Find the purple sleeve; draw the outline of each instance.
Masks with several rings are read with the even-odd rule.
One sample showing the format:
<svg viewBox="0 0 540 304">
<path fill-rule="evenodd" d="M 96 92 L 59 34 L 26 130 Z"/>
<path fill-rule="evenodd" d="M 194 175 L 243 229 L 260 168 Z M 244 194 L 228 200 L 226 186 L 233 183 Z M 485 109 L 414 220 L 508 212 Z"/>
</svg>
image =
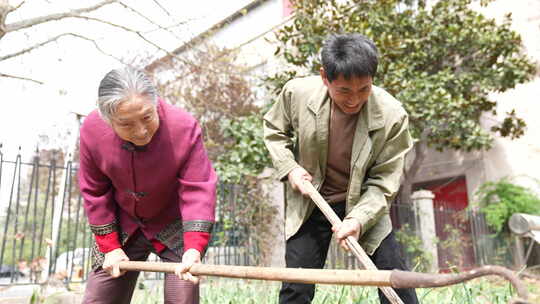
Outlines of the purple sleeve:
<svg viewBox="0 0 540 304">
<path fill-rule="evenodd" d="M 116 209 L 116 204 L 114 201 L 112 184 L 109 178 L 103 174 L 94 161 L 83 130 L 81 130 L 80 149 L 80 160 L 78 174 L 80 191 L 84 200 L 84 206 L 90 227 L 93 233 L 97 236 L 96 239 L 100 248 L 120 247 L 119 242 L 117 238 L 99 238 L 99 236 L 106 236 L 116 232 L 117 228 L 115 215 Z M 104 244 L 100 244 L 99 239 L 106 240 Z"/>
<path fill-rule="evenodd" d="M 182 216 L 183 222 L 202 221 L 207 221 L 213 223 L 215 210 L 217 176 L 206 153 L 203 143 L 200 127 L 195 123 L 188 140 L 184 142 L 185 146 L 183 149 L 187 149 L 186 158 L 178 176 L 180 187 L 179 186 L 180 209 Z"/>
</svg>

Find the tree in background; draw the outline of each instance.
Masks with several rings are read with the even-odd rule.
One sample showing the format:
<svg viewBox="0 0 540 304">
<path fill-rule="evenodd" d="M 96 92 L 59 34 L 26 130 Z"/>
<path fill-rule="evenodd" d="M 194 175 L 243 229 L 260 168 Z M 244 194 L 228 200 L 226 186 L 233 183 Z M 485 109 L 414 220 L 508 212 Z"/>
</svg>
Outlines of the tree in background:
<svg viewBox="0 0 540 304">
<path fill-rule="evenodd" d="M 261 108 L 257 102 L 257 97 L 253 89 L 255 80 L 249 77 L 250 68 L 238 63 L 236 51 L 221 48 L 208 44 L 192 48 L 182 55 L 182 59 L 173 59 L 154 71 L 160 92 L 168 102 L 181 106 L 196 117 L 202 128 L 206 148 L 222 183 L 218 191 L 220 201 L 216 212 L 218 216 L 213 235 L 219 245 L 248 247 L 253 243 L 260 254 L 260 259 L 257 263 L 265 263 L 269 250 L 263 249 L 270 245 L 268 236 L 275 231 L 272 214 L 276 212 L 275 208 L 271 205 L 261 189 L 261 184 L 257 177 L 270 162 L 262 140 L 262 121 Z"/>
<path fill-rule="evenodd" d="M 94 27 L 95 32 L 91 35 L 74 30 L 68 26 L 62 27 L 60 31 L 52 31 L 47 25 L 71 19 L 94 25 L 104 25 L 110 29 L 120 31 L 128 35 L 132 35 L 146 44 L 151 46 L 160 53 L 170 54 L 156 40 L 152 38 L 156 31 L 168 34 L 169 39 L 181 40 L 175 33 L 173 29 L 186 24 L 185 20 L 178 21 L 173 18 L 170 12 L 156 0 L 151 3 L 164 13 L 163 20 L 157 20 L 146 12 L 137 9 L 136 2 L 129 6 L 126 1 L 117 0 L 89 1 L 93 4 L 86 7 L 76 8 L 67 7 L 61 12 L 21 18 L 17 14 L 21 7 L 36 5 L 35 3 L 28 3 L 24 0 L 14 1 L 0 0 L 0 40 L 8 36 L 26 35 L 29 45 L 8 53 L 0 52 L 0 62 L 29 53 L 34 50 L 59 41 L 67 37 L 87 41 L 100 52 L 117 60 L 123 62 L 121 58 L 105 51 L 101 45 L 100 39 L 95 36 L 101 32 L 98 27 Z M 109 7 L 121 8 L 122 18 L 116 15 L 110 18 L 100 18 L 94 13 Z M 24 76 L 1 72 L 0 77 L 12 78 L 31 81 L 40 84 L 44 82 Z M 46 37 L 38 37 L 27 32 L 29 28 L 33 29 L 43 27 L 49 30 Z M 136 18 L 153 29 L 146 31 L 132 25 L 127 19 Z"/>
<path fill-rule="evenodd" d="M 249 78 L 249 67 L 237 63 L 237 53 L 231 50 L 218 48 L 212 45 L 204 45 L 193 49 L 180 60 L 173 60 L 160 70 L 156 71 L 159 90 L 168 101 L 181 106 L 194 115 L 198 120 L 202 128 L 206 147 L 210 157 L 216 165 L 221 181 L 232 183 L 239 183 L 247 176 L 257 176 L 269 163 L 262 141 L 256 140 L 262 137 L 261 107 L 257 105 L 254 89 L 254 80 Z"/>
<path fill-rule="evenodd" d="M 293 22 L 279 30 L 276 35 L 279 45 L 275 53 L 291 64 L 291 68 L 268 78 L 271 86 L 278 92 L 284 83 L 291 78 L 319 72 L 320 64 L 319 51 L 328 33 L 355 32 L 361 33 L 373 40 L 379 49 L 381 58 L 375 82 L 402 102 L 409 115 L 412 135 L 416 138 L 414 161 L 406 171 L 400 199 L 409 201 L 412 183 L 426 155 L 427 146 L 440 151 L 447 149 L 466 151 L 489 149 L 493 142 L 492 132 L 514 139 L 523 135 L 526 124 L 513 110 L 507 113 L 503 120 L 487 131 L 481 127 L 481 116 L 486 113 L 496 114 L 497 103 L 488 96 L 492 92 L 503 92 L 531 79 L 536 71 L 535 65 L 523 54 L 520 35 L 510 29 L 511 16 L 507 15 L 503 23 L 499 24 L 470 8 L 474 0 L 459 0 L 437 1 L 431 6 L 426 5 L 426 0 L 366 0 L 330 1 L 297 0 L 291 1 L 295 11 Z M 486 6 L 490 1 L 485 0 L 479 3 Z"/>
</svg>

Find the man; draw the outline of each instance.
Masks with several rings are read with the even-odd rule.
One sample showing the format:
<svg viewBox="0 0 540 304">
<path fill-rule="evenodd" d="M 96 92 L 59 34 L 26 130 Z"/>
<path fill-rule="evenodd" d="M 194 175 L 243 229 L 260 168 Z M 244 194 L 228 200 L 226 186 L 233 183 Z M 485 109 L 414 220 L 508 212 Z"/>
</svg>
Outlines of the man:
<svg viewBox="0 0 540 304">
<path fill-rule="evenodd" d="M 120 272 L 117 262 L 131 260 L 144 261 L 152 251 L 165 262 L 182 262 L 183 266 L 177 269 L 177 276 L 170 274 L 165 275 L 164 303 L 199 303 L 197 279 L 187 271 L 193 263 L 198 263 L 208 244 L 214 219 L 217 177 L 204 149 L 200 128 L 194 118 L 184 111 L 158 98 L 156 90 L 146 75 L 140 71 L 130 68 L 110 71 L 101 81 L 98 91 L 98 110 L 91 113 L 85 120 L 80 132 L 80 158 L 79 183 L 89 224 L 95 238 L 96 244 L 93 249 L 93 269 L 89 275 L 83 303 L 130 303 L 139 272 Z"/>
<path fill-rule="evenodd" d="M 392 229 L 389 213 L 390 203 L 398 190 L 406 153 L 413 145 L 408 129 L 408 116 L 398 101 L 382 89 L 372 85 L 378 62 L 378 52 L 373 42 L 359 34 L 331 35 L 325 42 L 322 50 L 320 76 L 293 79 L 286 84 L 276 102 L 264 118 L 264 138 L 280 180 L 288 179 L 289 183 L 286 188 L 285 226 L 286 238 L 286 267 L 307 268 L 323 268 L 333 231 L 342 248 L 348 249 L 345 240 L 348 235 L 359 239 L 360 243 L 379 269 L 405 269 Z M 312 182 L 343 221 L 341 227 L 332 227 L 315 205 L 306 196 L 305 181 Z M 314 295 L 314 285 L 284 283 L 280 291 L 280 303 L 310 303 Z M 396 290 L 405 303 L 418 303 L 414 289 Z M 383 294 L 379 291 L 380 303 L 390 303 Z"/>
</svg>

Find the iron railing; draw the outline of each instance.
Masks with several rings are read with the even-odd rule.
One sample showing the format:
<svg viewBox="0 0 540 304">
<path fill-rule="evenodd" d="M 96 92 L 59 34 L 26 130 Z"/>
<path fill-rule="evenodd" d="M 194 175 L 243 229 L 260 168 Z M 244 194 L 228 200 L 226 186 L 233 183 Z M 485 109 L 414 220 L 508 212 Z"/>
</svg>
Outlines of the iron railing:
<svg viewBox="0 0 540 304">
<path fill-rule="evenodd" d="M 511 265 L 512 261 L 512 252 L 501 238 L 496 236 L 493 230 L 487 226 L 484 214 L 473 209 L 468 209 L 459 210 L 440 202 L 433 204 L 440 207 L 433 209 L 436 230 L 433 240 L 436 244 L 438 256 L 437 269 L 443 272 L 450 271 L 454 268 L 467 269 L 488 264 Z M 423 250 L 420 235 L 419 217 L 421 213 L 412 205 L 408 204 L 394 203 L 390 211 L 393 223 L 393 227 L 396 237 L 401 244 L 401 253 L 409 270 L 428 271 L 433 258 Z M 333 240 L 328 256 L 326 267 L 352 269 L 359 267 L 358 262 L 352 254 L 342 251 Z"/>
<path fill-rule="evenodd" d="M 52 151 L 38 151 L 29 162 L 24 161 L 19 152 L 14 161 L 6 160 L 0 149 L 0 285 L 39 283 L 52 276 L 65 282 L 85 281 L 90 267 L 90 249 L 93 243 L 93 237 L 88 227 L 82 206 L 82 199 L 77 186 L 77 164 L 71 161 L 63 162 L 63 154 Z M 472 210 L 460 211 L 445 207 L 435 209 L 434 214 L 437 224 L 439 267 L 446 268 L 454 265 L 467 268 L 487 264 L 505 264 L 509 258 L 492 253 L 505 250 L 505 246 L 498 243 L 486 225 L 483 215 Z M 218 202 L 216 210 L 216 221 L 211 242 L 205 257 L 206 262 L 214 264 L 243 265 L 259 265 L 261 261 L 259 243 L 246 220 L 250 216 L 245 214 L 247 204 L 254 204 L 254 199 L 249 197 L 249 191 L 238 185 L 221 184 L 218 189 Z M 395 232 L 414 238 L 418 233 L 418 212 L 413 206 L 404 204 L 394 204 L 391 209 Z M 327 261 L 327 268 L 357 268 L 358 264 L 354 257 L 340 249 L 332 242 Z M 419 251 L 411 250 L 410 244 L 404 244 L 403 254 L 410 269 L 417 268 Z M 158 275 L 142 274 L 146 277 L 162 278 Z M 501 257 L 506 261 L 495 260 Z M 453 243 L 452 238 L 460 243 Z"/>
<path fill-rule="evenodd" d="M 63 162 L 62 154 L 37 152 L 30 162 L 24 162 L 19 152 L 14 161 L 6 160 L 0 150 L 0 285 L 17 284 L 30 284 L 42 282 L 51 276 L 66 282 L 85 281 L 91 265 L 90 250 L 93 244 L 93 236 L 90 232 L 82 206 L 82 198 L 77 187 L 77 164 L 71 161 Z M 211 242 L 206 254 L 206 261 L 215 264 L 244 265 L 256 265 L 260 262 L 257 242 L 253 240 L 248 228 L 240 222 L 240 216 L 249 199 L 240 186 L 220 184 L 218 190 L 218 202 L 216 210 L 216 221 Z M 161 277 L 146 274 L 145 277 Z"/>
</svg>

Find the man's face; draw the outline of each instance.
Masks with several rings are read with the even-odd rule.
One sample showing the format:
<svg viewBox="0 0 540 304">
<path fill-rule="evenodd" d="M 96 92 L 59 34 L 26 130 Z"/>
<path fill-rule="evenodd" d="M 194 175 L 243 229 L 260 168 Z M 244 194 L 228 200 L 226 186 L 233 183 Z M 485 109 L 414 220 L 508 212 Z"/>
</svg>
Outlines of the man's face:
<svg viewBox="0 0 540 304">
<path fill-rule="evenodd" d="M 130 100 L 122 102 L 119 104 L 114 115 L 111 119 L 111 125 L 116 134 L 122 139 L 130 142 L 138 146 L 142 146 L 148 144 L 159 127 L 159 118 L 156 105 L 150 101 L 139 96 L 133 96 Z"/>
<path fill-rule="evenodd" d="M 349 79 L 347 79 L 341 75 L 336 79 L 331 82 L 329 81 L 323 68 L 321 68 L 320 73 L 324 83 L 327 87 L 332 100 L 344 114 L 355 114 L 359 112 L 364 104 L 367 102 L 372 90 L 372 77 L 368 76 L 357 77 L 354 76 Z"/>
</svg>

